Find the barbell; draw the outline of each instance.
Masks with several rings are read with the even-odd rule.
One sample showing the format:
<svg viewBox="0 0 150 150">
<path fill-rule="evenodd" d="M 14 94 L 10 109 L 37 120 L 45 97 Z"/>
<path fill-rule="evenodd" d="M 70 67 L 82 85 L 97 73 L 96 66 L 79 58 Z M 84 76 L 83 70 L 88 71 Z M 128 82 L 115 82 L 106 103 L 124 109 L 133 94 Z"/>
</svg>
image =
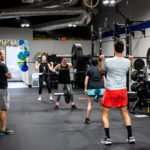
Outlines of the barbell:
<svg viewBox="0 0 150 150">
<path fill-rule="evenodd" d="M 65 101 L 68 105 L 69 101 L 70 103 L 71 95 L 75 95 L 76 94 L 76 95 L 83 94 L 85 94 L 80 92 L 81 93 L 70 94 L 67 90 L 66 92 L 62 93 L 54 93 L 54 96 L 64 96 Z"/>
<path fill-rule="evenodd" d="M 54 74 L 59 75 L 59 71 L 55 71 L 57 72 L 53 72 L 45 73 L 46 72 L 38 73 L 33 73 L 38 76 L 43 75 L 50 75 Z M 84 71 L 71 71 L 70 73 L 74 74 L 78 74 L 85 73 Z M 64 69 L 62 70 L 66 70 L 68 69 Z"/>
<path fill-rule="evenodd" d="M 54 96 L 64 96 L 65 101 L 68 105 L 69 101 L 70 103 L 71 95 L 75 95 L 84 94 L 83 92 L 79 92 L 71 94 L 67 91 L 66 92 L 60 93 L 54 93 Z M 80 100 L 90 100 L 90 98 L 88 97 L 80 97 L 76 99 Z M 134 92 L 128 92 L 130 91 L 127 92 L 128 96 L 130 96 L 134 94 L 135 95 L 138 93 Z M 98 98 L 95 98 L 95 102 L 98 102 L 97 99 Z"/>
<path fill-rule="evenodd" d="M 54 61 L 57 58 L 63 58 L 63 57 L 67 58 L 71 58 L 72 65 L 74 69 L 79 68 L 80 65 L 81 67 L 82 62 L 83 64 L 85 59 L 91 60 L 91 56 L 89 55 L 83 55 L 83 51 L 82 46 L 81 44 L 73 44 L 72 51 L 71 50 L 71 55 L 51 55 L 49 56 L 53 58 Z M 147 52 L 147 53 L 146 57 L 139 57 L 133 56 L 134 59 L 138 59 L 138 61 L 136 61 L 136 65 L 139 64 L 140 66 L 141 59 L 146 59 L 147 65 L 150 70 L 150 47 Z M 19 63 L 23 63 L 25 67 L 26 67 L 28 63 L 36 63 L 34 62 L 27 62 L 26 60 L 22 62 Z M 115 56 L 113 56 L 104 56 L 107 58 L 111 58 Z M 100 57 L 98 56 L 92 56 L 98 58 Z M 127 58 L 127 56 L 124 57 Z M 145 66 L 145 63 L 144 64 Z"/>
</svg>

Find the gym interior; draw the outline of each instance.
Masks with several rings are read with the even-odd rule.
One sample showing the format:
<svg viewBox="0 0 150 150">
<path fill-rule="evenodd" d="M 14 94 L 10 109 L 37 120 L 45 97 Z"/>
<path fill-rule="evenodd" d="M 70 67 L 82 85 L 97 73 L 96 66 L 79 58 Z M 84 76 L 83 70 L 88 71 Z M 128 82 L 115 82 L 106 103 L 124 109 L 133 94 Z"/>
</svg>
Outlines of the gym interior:
<svg viewBox="0 0 150 150">
<path fill-rule="evenodd" d="M 10 107 L 7 112 L 7 127 L 14 131 L 14 135 L 0 135 L 0 149 L 5 150 L 85 150 L 103 150 L 107 149 L 116 150 L 150 150 L 149 138 L 150 134 L 150 74 L 150 2 L 149 0 L 54 0 L 4 0 L 0 6 L 0 49 L 5 52 L 5 60 L 0 62 L 5 64 L 12 75 L 12 78 L 7 80 L 10 103 Z M 102 118 L 102 109 L 98 102 L 98 98 L 96 96 L 93 101 L 92 112 L 90 118 L 90 124 L 86 124 L 84 120 L 86 117 L 87 106 L 89 98 L 84 92 L 85 88 L 85 78 L 87 69 L 91 66 L 91 61 L 93 57 L 99 59 L 99 55 L 105 55 L 105 59 L 109 59 L 114 56 L 114 42 L 119 39 L 124 42 L 124 46 L 123 57 L 133 56 L 131 63 L 131 67 L 126 75 L 126 83 L 128 99 L 128 103 L 127 107 L 132 123 L 132 129 L 136 140 L 135 144 L 130 144 L 126 141 L 127 137 L 124 122 L 118 108 L 112 108 L 109 116 L 110 126 L 110 132 L 113 143 L 109 146 L 102 144 L 101 141 L 105 136 Z M 59 92 L 58 87 L 59 81 L 58 77 L 61 73 L 49 70 L 46 75 L 50 81 L 52 97 L 53 99 L 49 98 L 46 81 L 42 80 L 43 88 L 42 96 L 38 98 L 40 74 L 44 76 L 44 71 L 40 72 L 34 67 L 41 63 L 41 58 L 44 54 L 47 59 L 47 63 L 52 63 L 52 69 L 61 64 L 62 58 L 67 58 L 67 63 L 73 65 L 69 69 L 70 81 L 74 102 L 70 102 L 71 96 L 66 94 L 66 90 Z M 61 95 L 59 109 L 55 108 L 57 96 Z M 76 104 L 76 109 L 71 109 L 71 104 Z M 0 102 L 3 97 L 0 95 Z M 1 67 L 0 72 L 2 73 Z"/>
</svg>

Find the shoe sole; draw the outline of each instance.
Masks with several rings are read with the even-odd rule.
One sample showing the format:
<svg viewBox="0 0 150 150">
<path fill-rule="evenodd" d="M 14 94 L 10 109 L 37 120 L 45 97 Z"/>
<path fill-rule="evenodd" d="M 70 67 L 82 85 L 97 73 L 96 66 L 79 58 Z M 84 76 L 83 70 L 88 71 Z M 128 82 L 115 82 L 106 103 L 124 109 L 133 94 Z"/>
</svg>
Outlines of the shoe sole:
<svg viewBox="0 0 150 150">
<path fill-rule="evenodd" d="M 101 144 L 108 145 L 112 145 L 112 142 L 106 142 L 102 140 L 101 143 Z"/>
<path fill-rule="evenodd" d="M 4 134 L 7 135 L 14 135 L 14 133 L 10 133 L 8 134 Z"/>
<path fill-rule="evenodd" d="M 14 133 L 0 133 L 0 136 L 9 135 L 14 135 Z"/>
<path fill-rule="evenodd" d="M 126 142 L 128 142 L 130 144 L 135 144 L 136 141 L 134 140 L 129 142 L 129 140 L 126 140 Z"/>
<path fill-rule="evenodd" d="M 107 145 L 112 145 L 112 143 L 104 143 L 106 142 L 102 143 L 102 144 Z"/>
<path fill-rule="evenodd" d="M 131 142 L 128 141 L 129 144 L 135 144 L 135 141 L 129 141 Z"/>
</svg>

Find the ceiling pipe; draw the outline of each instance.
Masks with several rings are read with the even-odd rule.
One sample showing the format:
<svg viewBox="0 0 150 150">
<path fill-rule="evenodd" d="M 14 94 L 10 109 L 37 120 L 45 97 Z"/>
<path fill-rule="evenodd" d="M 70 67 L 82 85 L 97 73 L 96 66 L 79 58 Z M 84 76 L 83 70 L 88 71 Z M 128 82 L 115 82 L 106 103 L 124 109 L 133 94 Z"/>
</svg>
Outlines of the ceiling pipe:
<svg viewBox="0 0 150 150">
<path fill-rule="evenodd" d="M 11 9 L 19 9 L 22 8 L 20 9 L 33 8 L 49 8 L 60 7 L 64 6 L 63 7 L 67 6 L 71 6 L 72 7 L 76 5 L 79 1 L 82 1 L 80 0 L 47 0 L 45 1 L 39 1 L 37 2 L 33 1 L 35 2 L 31 4 L 27 4 L 23 6 L 13 7 L 15 8 L 8 8 Z"/>
<path fill-rule="evenodd" d="M 91 21 L 91 16 L 87 13 L 83 13 L 81 16 L 73 18 L 60 20 L 52 22 L 44 23 L 45 24 L 34 25 L 33 28 L 34 31 L 38 31 L 42 32 L 45 31 L 49 31 L 61 29 L 68 28 L 69 26 L 69 25 L 84 26 L 88 25 Z"/>
<path fill-rule="evenodd" d="M 16 18 L 17 17 L 25 17 L 40 16 L 58 16 L 62 15 L 65 16 L 70 15 L 68 16 L 73 15 L 79 15 L 85 12 L 82 8 L 36 8 L 32 9 L 28 9 L 12 10 L 13 9 L 9 10 L 0 10 L 0 19 Z"/>
</svg>

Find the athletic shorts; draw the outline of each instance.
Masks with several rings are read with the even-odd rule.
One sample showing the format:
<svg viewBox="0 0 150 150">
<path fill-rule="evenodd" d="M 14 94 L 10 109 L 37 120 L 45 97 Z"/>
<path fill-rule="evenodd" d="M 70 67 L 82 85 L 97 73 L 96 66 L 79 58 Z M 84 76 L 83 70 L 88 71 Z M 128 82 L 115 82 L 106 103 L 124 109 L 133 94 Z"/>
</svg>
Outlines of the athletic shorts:
<svg viewBox="0 0 150 150">
<path fill-rule="evenodd" d="M 0 110 L 4 110 L 2 109 L 6 110 L 9 109 L 10 105 L 10 100 L 9 96 L 8 89 L 0 89 Z"/>
<path fill-rule="evenodd" d="M 123 107 L 127 106 L 128 102 L 127 91 L 127 89 L 113 90 L 111 90 L 105 89 L 102 102 L 102 105 L 105 107 L 111 108 L 112 107 Z"/>
<path fill-rule="evenodd" d="M 100 98 L 103 97 L 104 89 L 105 88 L 100 88 L 102 89 L 88 89 L 87 96 L 90 97 L 96 97 Z"/>
</svg>

